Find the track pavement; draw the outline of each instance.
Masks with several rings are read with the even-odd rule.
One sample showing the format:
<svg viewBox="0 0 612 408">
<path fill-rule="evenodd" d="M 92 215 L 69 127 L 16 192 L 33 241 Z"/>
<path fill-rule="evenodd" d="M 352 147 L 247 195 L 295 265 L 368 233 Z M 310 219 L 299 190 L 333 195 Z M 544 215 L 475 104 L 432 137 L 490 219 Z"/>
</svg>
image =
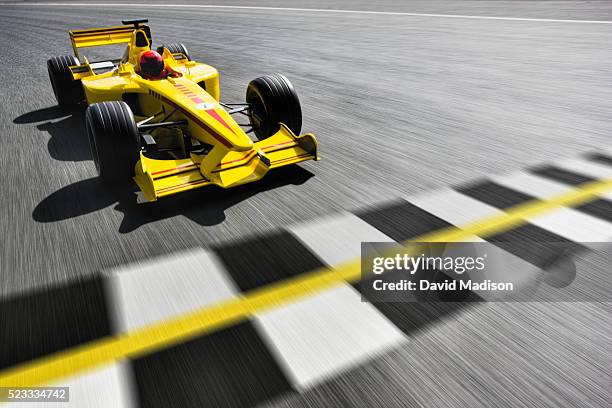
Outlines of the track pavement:
<svg viewBox="0 0 612 408">
<path fill-rule="evenodd" d="M 353 212 L 344 212 L 251 237 L 106 270 L 91 279 L 2 302 L 6 333 L 0 386 L 53 384 L 70 386 L 73 406 L 253 406 L 259 403 L 324 406 L 357 406 L 388 405 L 397 400 L 400 406 L 443 406 L 454 392 L 460 394 L 467 405 L 518 406 L 523 398 L 545 406 L 601 406 L 612 397 L 606 384 L 611 376 L 600 363 L 609 359 L 609 305 L 612 300 L 609 266 L 612 261 L 612 148 L 583 157 L 571 158 L 462 185 L 389 201 Z M 481 237 L 497 247 L 504 258 L 505 273 L 517 283 L 537 282 L 552 253 L 560 245 L 575 253 L 576 278 L 570 287 L 578 297 L 567 297 L 567 290 L 538 285 L 537 295 L 489 306 L 486 293 L 474 292 L 468 301 L 457 303 L 363 303 L 360 294 L 358 259 L 362 242 L 447 241 L 482 241 Z M 496 369 L 498 363 L 518 371 L 506 372 L 502 382 L 488 380 L 482 389 L 464 381 L 467 375 L 484 380 L 483 371 Z M 422 384 L 417 389 L 400 386 L 405 380 Z M 423 364 L 434 355 L 436 367 L 433 371 Z M 549 314 L 555 310 L 564 314 L 561 322 Z M 589 251 L 607 242 L 603 253 Z M 433 374 L 438 393 L 431 395 Z M 510 395 L 509 380 L 517 389 Z M 450 365 L 453 371 L 437 371 Z M 592 335 L 583 337 L 586 328 Z"/>
<path fill-rule="evenodd" d="M 490 20 L 243 9 L 148 9 L 156 41 L 185 41 L 193 54 L 221 69 L 224 99 L 240 102 L 249 79 L 264 73 L 283 71 L 296 85 L 305 111 L 305 130 L 316 132 L 323 145 L 323 161 L 274 175 L 260 184 L 231 191 L 201 191 L 145 208 L 137 207 L 132 193 L 103 190 L 96 180 L 79 115 L 67 115 L 56 109 L 44 70 L 45 59 L 68 52 L 67 29 L 116 23 L 122 18 L 143 16 L 141 8 L 4 6 L 0 14 L 0 34 L 4 43 L 0 82 L 6 100 L 0 111 L 1 165 L 3 170 L 1 227 L 5 234 L 0 262 L 0 282 L 4 305 L 40 292 L 43 305 L 63 287 L 65 299 L 81 298 L 47 310 L 60 321 L 66 310 L 92 311 L 92 315 L 75 313 L 65 323 L 64 338 L 38 337 L 32 327 L 21 332 L 3 319 L 3 343 L 28 345 L 38 356 L 74 343 L 70 328 L 82 327 L 80 342 L 116 331 L 115 323 L 88 302 L 105 304 L 106 285 L 99 281 L 98 272 L 196 247 L 213 247 L 251 237 L 259 243 L 271 231 L 290 225 L 315 223 L 329 214 L 351 213 L 400 196 L 407 197 L 489 175 L 598 150 L 610 144 L 612 90 L 608 81 L 611 56 L 605 51 L 612 38 L 611 25 L 533 21 Z M 604 386 L 610 381 L 604 362 L 610 360 L 609 304 L 516 304 L 465 307 L 460 314 L 436 310 L 398 311 L 360 313 L 379 322 L 382 312 L 391 344 L 395 332 L 410 333 L 411 341 L 355 368 L 309 388 L 309 378 L 317 379 L 323 364 L 308 370 L 306 362 L 285 362 L 267 351 L 271 340 L 282 351 L 282 337 L 269 325 L 262 341 L 260 323 L 243 325 L 197 343 L 195 352 L 184 345 L 179 357 L 159 355 L 141 363 L 151 375 L 193 373 L 214 361 L 198 351 L 200 347 L 222 356 L 226 343 L 250 357 L 247 366 L 262 369 L 274 384 L 261 387 L 257 370 L 239 393 L 220 373 L 213 384 L 203 384 L 209 395 L 184 395 L 191 403 L 236 392 L 236 404 L 246 401 L 281 405 L 340 406 L 348 405 L 451 406 L 458 401 L 465 406 L 597 405 L 610 397 Z M 504 7 L 505 2 L 436 3 L 385 3 L 380 9 L 406 12 L 563 19 L 606 20 L 611 15 L 605 2 L 579 3 L 520 2 L 521 6 Z M 523 192 L 509 197 L 487 185 L 459 192 L 492 208 L 553 192 L 558 186 L 523 176 L 496 180 L 495 184 Z M 587 214 L 598 226 L 610 212 L 605 200 L 564 215 L 574 222 Z M 566 184 L 596 167 L 583 166 L 539 175 Z M 91 381 L 109 380 L 109 398 L 116 398 L 123 367 L 109 367 Z M 563 215 L 535 227 L 558 232 L 564 226 Z M 396 240 L 389 228 L 403 217 L 376 224 L 375 229 Z M 324 299 L 294 312 L 303 313 L 329 308 Z M 17 351 L 6 356 L 5 366 L 32 357 Z M 300 333 L 297 327 L 275 315 L 285 333 Z M 347 8 L 346 3 L 310 3 L 298 6 Z M 136 377 L 147 391 L 160 377 Z M 181 310 L 179 297 L 169 295 L 171 313 Z M 198 288 L 198 276 L 189 275 L 182 282 Z M 179 387 L 197 392 L 190 376 Z M 605 273 L 601 264 L 589 265 L 596 277 Z M 351 288 L 330 301 L 355 297 Z M 336 373 L 335 356 L 330 356 L 327 372 Z M 521 238 L 541 238 L 531 227 Z M 162 397 L 172 390 L 159 388 Z M 367 351 L 375 342 L 364 342 Z"/>
<path fill-rule="evenodd" d="M 0 35 L 4 40 L 0 85 L 7 102 L 0 109 L 0 132 L 3 142 L 2 164 L 4 181 L 1 207 L 5 209 L 1 224 L 7 243 L 0 258 L 0 293 L 7 294 L 41 287 L 106 268 L 191 247 L 195 243 L 211 244 L 401 195 L 423 191 L 609 145 L 612 96 L 607 74 L 611 56 L 605 51 L 612 38 L 612 25 L 315 13 L 286 11 L 218 9 L 147 9 L 154 32 L 154 42 L 184 41 L 195 56 L 220 69 L 224 101 L 242 101 L 248 81 L 264 73 L 283 71 L 296 85 L 304 110 L 304 130 L 317 134 L 321 142 L 323 160 L 269 177 L 261 183 L 230 191 L 211 189 L 169 199 L 148 208 L 138 207 L 134 195 L 104 189 L 97 181 L 80 115 L 68 115 L 56 109 L 45 69 L 47 57 L 69 53 L 68 29 L 113 24 L 121 19 L 142 16 L 142 8 L 6 6 L 1 11 Z M 505 9 L 490 1 L 489 15 L 504 15 Z M 578 5 L 572 17 L 582 19 Z M 585 18 L 596 18 L 589 10 Z"/>
</svg>

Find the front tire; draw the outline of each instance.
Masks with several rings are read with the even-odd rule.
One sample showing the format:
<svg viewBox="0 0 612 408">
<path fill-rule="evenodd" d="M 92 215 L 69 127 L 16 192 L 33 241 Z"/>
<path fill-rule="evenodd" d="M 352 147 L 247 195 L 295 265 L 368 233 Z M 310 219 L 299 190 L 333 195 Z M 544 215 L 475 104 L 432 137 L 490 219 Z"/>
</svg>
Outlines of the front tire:
<svg viewBox="0 0 612 408">
<path fill-rule="evenodd" d="M 112 101 L 92 104 L 86 110 L 86 125 L 92 156 L 100 177 L 105 183 L 123 183 L 129 181 L 134 174 L 134 167 L 139 158 L 139 132 L 132 111 L 126 103 L 121 101 Z"/>
<path fill-rule="evenodd" d="M 281 74 L 274 74 L 263 76 L 255 79 L 248 84 L 246 95 L 246 101 L 250 106 L 251 113 L 250 118 L 250 123 L 258 139 L 261 140 L 271 136 L 279 131 L 279 123 L 284 123 L 296 136 L 300 133 L 302 125 L 302 117 L 300 101 L 294 88 L 290 81 Z"/>
<path fill-rule="evenodd" d="M 84 100 L 84 94 L 82 85 L 80 80 L 74 80 L 69 67 L 79 65 L 78 59 L 73 56 L 61 56 L 52 58 L 47 61 L 48 73 L 55 97 L 61 108 L 71 108 L 75 106 L 80 102 Z"/>
</svg>

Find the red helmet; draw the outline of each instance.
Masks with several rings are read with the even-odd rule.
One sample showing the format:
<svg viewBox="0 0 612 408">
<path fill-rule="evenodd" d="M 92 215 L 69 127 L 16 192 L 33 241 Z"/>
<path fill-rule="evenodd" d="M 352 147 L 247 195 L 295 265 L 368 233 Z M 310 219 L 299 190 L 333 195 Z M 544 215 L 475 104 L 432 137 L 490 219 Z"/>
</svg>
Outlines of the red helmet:
<svg viewBox="0 0 612 408">
<path fill-rule="evenodd" d="M 158 52 L 150 50 L 142 52 L 139 57 L 140 72 L 143 77 L 148 78 L 156 78 L 161 76 L 163 72 L 164 68 L 164 62 L 162 56 Z"/>
</svg>

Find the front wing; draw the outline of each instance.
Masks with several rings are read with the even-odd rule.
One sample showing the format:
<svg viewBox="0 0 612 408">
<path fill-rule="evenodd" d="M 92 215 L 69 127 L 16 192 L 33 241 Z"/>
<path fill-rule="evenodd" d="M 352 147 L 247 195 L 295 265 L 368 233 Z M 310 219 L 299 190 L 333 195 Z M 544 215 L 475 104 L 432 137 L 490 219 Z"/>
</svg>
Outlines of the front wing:
<svg viewBox="0 0 612 408">
<path fill-rule="evenodd" d="M 228 151 L 219 165 L 212 169 L 204 168 L 204 156 L 192 155 L 191 158 L 176 160 L 158 160 L 147 157 L 141 152 L 140 159 L 135 168 L 136 175 L 134 179 L 145 197 L 149 201 L 154 201 L 162 197 L 212 184 L 227 188 L 259 180 L 271 169 L 290 165 L 309 160 L 319 160 L 317 140 L 313 134 L 305 134 L 297 136 L 282 123 L 279 131 L 271 137 L 255 143 L 252 150 L 240 152 Z"/>
</svg>

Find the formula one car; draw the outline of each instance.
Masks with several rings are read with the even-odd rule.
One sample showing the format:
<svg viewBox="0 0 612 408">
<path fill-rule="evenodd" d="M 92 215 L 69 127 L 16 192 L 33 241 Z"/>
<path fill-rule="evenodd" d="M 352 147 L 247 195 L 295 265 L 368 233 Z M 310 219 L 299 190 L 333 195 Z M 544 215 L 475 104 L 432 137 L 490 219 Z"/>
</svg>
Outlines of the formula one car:
<svg viewBox="0 0 612 408">
<path fill-rule="evenodd" d="M 58 103 L 62 107 L 69 108 L 84 101 L 89 105 L 86 111 L 86 127 L 93 158 L 102 181 L 114 184 L 133 178 L 147 200 L 154 201 L 162 197 L 212 184 L 227 188 L 258 180 L 271 169 L 310 160 L 319 160 L 317 140 L 312 134 L 299 135 L 302 123 L 301 106 L 294 88 L 284 75 L 276 74 L 260 77 L 250 82 L 246 92 L 246 103 L 228 104 L 220 102 L 219 75 L 215 68 L 192 60 L 186 47 L 179 43 L 163 45 L 153 52 L 150 29 L 146 19 L 122 21 L 123 26 L 69 31 L 75 56 L 52 57 L 47 64 L 51 84 Z M 126 51 L 121 59 L 91 62 L 79 56 L 79 49 L 99 46 L 126 44 Z M 145 75 L 145 63 L 148 71 L 152 63 L 160 63 L 162 69 L 157 76 Z M 238 124 L 231 115 L 247 116 L 249 123 Z M 247 133 L 254 133 L 256 141 L 250 138 Z"/>
</svg>

